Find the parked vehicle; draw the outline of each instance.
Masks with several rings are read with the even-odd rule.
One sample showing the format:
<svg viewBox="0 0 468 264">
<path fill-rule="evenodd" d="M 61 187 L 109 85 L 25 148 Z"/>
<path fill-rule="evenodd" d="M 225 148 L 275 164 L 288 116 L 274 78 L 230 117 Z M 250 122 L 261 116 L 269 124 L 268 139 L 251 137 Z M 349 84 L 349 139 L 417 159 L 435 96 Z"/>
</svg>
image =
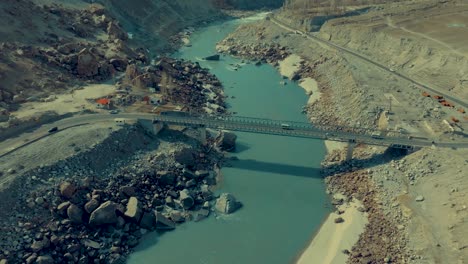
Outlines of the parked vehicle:
<svg viewBox="0 0 468 264">
<path fill-rule="evenodd" d="M 283 123 L 281 125 L 282 129 L 287 130 L 292 130 L 292 129 L 289 124 Z"/>
<path fill-rule="evenodd" d="M 382 133 L 380 131 L 376 131 L 372 133 L 371 136 L 372 138 L 377 139 L 383 139 Z"/>
</svg>

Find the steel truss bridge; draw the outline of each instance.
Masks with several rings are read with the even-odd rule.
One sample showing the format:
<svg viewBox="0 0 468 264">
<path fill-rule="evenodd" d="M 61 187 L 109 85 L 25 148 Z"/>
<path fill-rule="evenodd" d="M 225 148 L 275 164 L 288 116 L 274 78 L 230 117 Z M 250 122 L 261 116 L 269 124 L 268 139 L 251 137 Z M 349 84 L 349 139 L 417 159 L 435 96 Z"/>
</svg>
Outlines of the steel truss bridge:
<svg viewBox="0 0 468 264">
<path fill-rule="evenodd" d="M 236 116 L 220 117 L 185 115 L 180 116 L 172 115 L 160 115 L 154 116 L 153 123 L 161 122 L 174 125 L 197 127 L 202 127 L 214 129 L 274 135 L 327 140 L 356 143 L 363 143 L 371 145 L 385 146 L 403 149 L 410 149 L 416 147 L 424 147 L 431 146 L 435 143 L 430 139 L 421 137 L 412 137 L 393 131 L 377 131 L 360 128 L 332 127 L 324 129 L 315 127 L 308 123 L 245 117 Z M 448 143 L 444 143 L 441 147 L 451 147 L 460 146 L 460 144 Z M 380 132 L 379 136 L 374 132 Z"/>
</svg>

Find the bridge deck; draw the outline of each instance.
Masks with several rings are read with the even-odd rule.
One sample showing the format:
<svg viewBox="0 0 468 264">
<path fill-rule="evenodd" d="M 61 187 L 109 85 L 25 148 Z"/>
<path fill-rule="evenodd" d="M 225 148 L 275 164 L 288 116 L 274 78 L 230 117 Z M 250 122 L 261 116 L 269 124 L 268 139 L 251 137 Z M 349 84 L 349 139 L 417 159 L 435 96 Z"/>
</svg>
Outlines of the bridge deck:
<svg viewBox="0 0 468 264">
<path fill-rule="evenodd" d="M 154 121 L 159 121 L 171 124 L 186 126 L 202 126 L 208 128 L 245 132 L 267 134 L 285 136 L 331 140 L 335 141 L 364 143 L 372 145 L 389 146 L 397 148 L 425 147 L 432 145 L 432 140 L 423 138 L 410 138 L 392 131 L 386 131 L 380 136 L 372 136 L 372 130 L 359 128 L 360 129 L 353 128 L 351 133 L 349 128 L 336 131 L 323 130 L 315 127 L 308 123 L 286 121 L 243 117 L 225 117 L 221 118 L 192 116 L 168 116 L 163 115 L 154 117 Z"/>
</svg>

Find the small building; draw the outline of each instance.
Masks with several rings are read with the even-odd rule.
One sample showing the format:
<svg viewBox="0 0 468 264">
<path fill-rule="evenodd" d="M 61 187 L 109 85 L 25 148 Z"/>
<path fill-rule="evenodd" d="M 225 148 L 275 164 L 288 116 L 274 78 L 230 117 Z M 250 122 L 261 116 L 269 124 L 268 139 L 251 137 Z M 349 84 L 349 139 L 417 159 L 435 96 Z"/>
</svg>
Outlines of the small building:
<svg viewBox="0 0 468 264">
<path fill-rule="evenodd" d="M 97 106 L 97 108 L 103 109 L 105 108 L 110 109 L 111 104 L 111 100 L 106 98 L 103 98 L 96 100 Z"/>
</svg>

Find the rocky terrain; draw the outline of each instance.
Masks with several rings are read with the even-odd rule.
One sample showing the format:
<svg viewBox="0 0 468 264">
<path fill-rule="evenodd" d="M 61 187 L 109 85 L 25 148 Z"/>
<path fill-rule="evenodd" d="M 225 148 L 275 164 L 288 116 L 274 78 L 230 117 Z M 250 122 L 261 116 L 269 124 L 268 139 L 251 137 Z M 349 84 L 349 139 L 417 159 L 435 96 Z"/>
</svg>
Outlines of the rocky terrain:
<svg viewBox="0 0 468 264">
<path fill-rule="evenodd" d="M 345 153 L 333 152 L 323 164 L 325 177 L 331 193 L 344 193 L 350 199 L 355 198 L 364 202 L 362 210 L 369 214 L 369 223 L 354 248 L 342 249 L 344 254 L 349 254 L 348 263 L 464 263 L 466 259 L 466 239 L 462 238 L 461 228 L 466 229 L 466 193 L 460 193 L 456 185 L 464 186 L 467 181 L 463 180 L 466 164 L 465 151 L 433 148 L 417 150 L 405 156 L 390 150 L 360 146 L 351 163 L 343 162 Z M 301 59 L 298 70 L 289 78 L 300 81 L 309 76 L 318 82 L 320 99 L 308 105 L 306 109 L 313 123 L 317 125 L 328 126 L 338 125 L 355 127 L 387 129 L 417 133 L 442 140 L 446 138 L 459 138 L 456 134 L 444 129 L 442 123 L 447 121 L 451 115 L 457 115 L 457 109 L 442 108 L 431 100 L 427 100 L 415 86 L 349 55 L 341 53 L 329 46 L 313 41 L 298 33 L 281 27 L 267 18 L 264 22 L 242 26 L 220 43 L 220 51 L 234 52 L 246 58 L 256 59 L 251 47 L 262 47 L 265 52 L 270 46 L 285 47 L 287 54 L 297 54 Z M 396 43 L 394 34 L 388 35 L 387 26 L 373 27 L 373 22 L 386 17 L 403 19 L 411 10 L 418 18 L 437 13 L 446 18 L 451 14 L 453 20 L 464 19 L 452 14 L 465 10 L 462 2 L 438 3 L 431 1 L 413 1 L 410 8 L 401 4 L 383 4 L 360 15 L 331 19 L 327 21 L 316 34 L 322 38 L 359 51 L 371 58 L 411 74 L 410 68 L 431 67 L 437 72 L 452 71 L 443 77 L 432 72 L 432 77 L 419 79 L 428 82 L 446 79 L 454 83 L 465 77 L 452 75 L 456 71 L 448 70 L 456 65 L 453 61 L 463 62 L 464 56 L 460 56 L 461 46 L 455 50 L 443 48 L 414 35 L 408 45 L 400 39 Z M 272 16 L 299 26 L 309 25 L 310 21 L 300 20 L 309 17 L 306 11 L 298 10 L 281 10 Z M 423 56 L 418 52 L 429 46 L 430 54 Z M 457 93 L 457 85 L 445 85 L 451 92 Z M 442 66 L 436 58 L 439 54 L 445 58 Z M 405 63 L 390 63 L 404 57 Z M 465 122 L 454 125 L 465 130 Z M 405 64 L 408 60 L 416 63 L 410 67 Z M 450 42 L 455 44 L 463 38 Z M 352 23 L 359 20 L 359 26 Z M 338 204 L 347 201 L 334 201 Z M 458 93 L 463 98 L 463 93 Z"/>
<path fill-rule="evenodd" d="M 152 230 L 169 230 L 186 221 L 199 221 L 206 217 L 214 210 L 218 213 L 231 213 L 241 206 L 231 194 L 222 194 L 217 200 L 212 191 L 217 182 L 215 170 L 224 157 L 214 146 L 227 150 L 234 148 L 235 138 L 227 132 L 209 140 L 209 145 L 203 146 L 196 140 L 189 136 L 192 132 L 165 131 L 156 138 L 137 125 L 132 125 L 114 132 L 106 139 L 83 152 L 47 166 L 41 166 L 28 171 L 17 178 L 0 194 L 2 199 L 1 210 L 10 212 L 0 218 L 2 225 L 0 239 L 0 259 L 7 259 L 12 263 L 122 263 L 144 234 Z M 21 195 L 12 191 L 21 188 Z M 13 169 L 4 173 L 16 173 Z"/>
</svg>

